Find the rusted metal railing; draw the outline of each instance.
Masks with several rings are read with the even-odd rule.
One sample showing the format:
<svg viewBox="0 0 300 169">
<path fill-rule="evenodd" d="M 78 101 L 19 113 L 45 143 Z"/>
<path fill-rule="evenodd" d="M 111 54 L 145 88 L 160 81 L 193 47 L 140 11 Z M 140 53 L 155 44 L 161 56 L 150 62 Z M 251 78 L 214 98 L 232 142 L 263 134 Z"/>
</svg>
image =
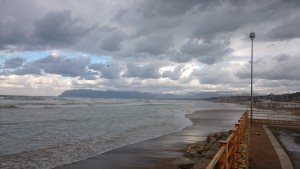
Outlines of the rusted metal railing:
<svg viewBox="0 0 300 169">
<path fill-rule="evenodd" d="M 238 122 L 235 126 L 234 130 L 230 130 L 229 133 L 230 134 L 228 138 L 224 141 L 219 141 L 219 146 L 220 146 L 219 150 L 215 155 L 206 168 L 207 169 L 227 169 L 236 168 L 237 162 L 237 156 L 242 138 L 245 131 L 249 122 L 249 117 L 248 112 L 245 112 Z"/>
</svg>

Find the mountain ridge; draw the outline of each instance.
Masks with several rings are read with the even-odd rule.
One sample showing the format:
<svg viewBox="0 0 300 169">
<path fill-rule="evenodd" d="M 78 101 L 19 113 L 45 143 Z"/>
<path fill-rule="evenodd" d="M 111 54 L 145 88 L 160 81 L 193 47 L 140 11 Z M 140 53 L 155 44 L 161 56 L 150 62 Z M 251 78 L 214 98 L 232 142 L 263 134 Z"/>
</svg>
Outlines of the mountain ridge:
<svg viewBox="0 0 300 169">
<path fill-rule="evenodd" d="M 131 99 L 198 99 L 211 97 L 218 96 L 226 96 L 230 95 L 230 93 L 218 92 L 204 92 L 198 93 L 178 94 L 172 94 L 154 93 L 148 92 L 128 91 L 119 91 L 109 90 L 105 91 L 88 89 L 77 89 L 75 90 L 67 90 L 63 92 L 60 96 L 63 97 L 76 97 L 97 98 L 110 98 Z"/>
</svg>

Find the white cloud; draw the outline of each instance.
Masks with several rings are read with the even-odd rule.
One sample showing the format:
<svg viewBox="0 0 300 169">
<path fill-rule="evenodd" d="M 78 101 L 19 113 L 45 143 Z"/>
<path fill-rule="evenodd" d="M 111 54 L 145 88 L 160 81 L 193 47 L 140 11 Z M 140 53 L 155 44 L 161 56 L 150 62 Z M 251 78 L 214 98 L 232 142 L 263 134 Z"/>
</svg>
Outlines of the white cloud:
<svg viewBox="0 0 300 169">
<path fill-rule="evenodd" d="M 37 95 L 41 96 L 46 95 L 58 95 L 65 90 L 70 89 L 72 88 L 71 83 L 71 79 L 67 79 L 62 77 L 63 76 L 55 75 L 51 75 L 47 74 L 42 76 L 32 75 L 11 75 L 7 76 L 3 75 L 0 75 L 1 82 L 0 87 L 0 93 L 6 95 L 4 94 L 19 95 Z"/>
</svg>

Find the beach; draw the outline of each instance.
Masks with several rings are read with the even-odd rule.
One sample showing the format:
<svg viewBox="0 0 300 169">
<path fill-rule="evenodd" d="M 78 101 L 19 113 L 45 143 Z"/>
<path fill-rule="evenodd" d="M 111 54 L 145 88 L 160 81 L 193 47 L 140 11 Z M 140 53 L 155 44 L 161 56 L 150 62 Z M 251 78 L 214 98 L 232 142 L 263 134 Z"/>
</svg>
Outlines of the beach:
<svg viewBox="0 0 300 169">
<path fill-rule="evenodd" d="M 130 100 L 108 99 L 90 99 L 46 97 L 17 97 L 2 97 L 2 104 L 12 108 L 2 108 L 0 121 L 1 125 L 0 132 L 3 136 L 0 140 L 0 160 L 1 168 L 6 169 L 28 168 L 37 169 L 51 169 L 61 166 L 66 167 L 70 164 L 74 166 L 84 162 L 83 169 L 90 165 L 97 166 L 100 160 L 104 168 L 113 167 L 117 168 L 129 166 L 147 168 L 152 165 L 159 159 L 167 159 L 180 157 L 187 145 L 205 139 L 207 135 L 213 132 L 226 131 L 232 128 L 245 110 L 242 106 L 235 104 L 209 102 L 194 100 Z"/>
<path fill-rule="evenodd" d="M 242 108 L 235 109 L 222 109 L 200 110 L 185 116 L 192 121 L 192 125 L 183 129 L 183 130 L 145 141 L 112 150 L 92 158 L 55 168 L 58 169 L 83 169 L 81 168 L 90 169 L 100 168 L 111 169 L 148 169 L 152 167 L 160 160 L 164 159 L 168 160 L 182 157 L 183 153 L 186 149 L 187 145 L 206 140 L 208 134 L 216 132 L 225 131 L 232 129 L 237 121 L 245 110 Z"/>
<path fill-rule="evenodd" d="M 1 121 L 2 125 L 1 132 L 6 136 L 1 138 L 0 167 L 5 169 L 24 168 L 50 169 L 54 168 L 59 169 L 103 168 L 108 169 L 147 169 L 151 168 L 160 169 L 167 167 L 159 165 L 184 157 L 190 157 L 186 150 L 196 143 L 200 145 L 207 141 L 209 135 L 220 132 L 227 132 L 233 128 L 247 108 L 240 104 L 197 101 L 177 100 L 133 100 L 73 99 L 49 98 L 18 98 L 2 100 L 11 108 L 3 108 Z M 293 108 L 277 111 L 291 118 L 299 117 L 299 108 Z M 269 109 L 254 109 L 254 113 L 265 114 L 269 117 L 277 110 Z M 205 153 L 200 153 L 202 159 L 206 162 L 199 164 L 202 166 L 211 158 L 206 158 Z M 210 150 L 218 149 L 217 140 L 214 140 L 215 145 Z M 256 135 L 251 132 L 252 139 L 262 135 Z M 257 150 L 261 150 L 262 143 L 258 143 Z M 251 145 L 253 152 L 259 152 Z M 208 157 L 212 157 L 212 150 L 210 152 Z M 275 114 L 276 119 L 279 114 Z"/>
</svg>

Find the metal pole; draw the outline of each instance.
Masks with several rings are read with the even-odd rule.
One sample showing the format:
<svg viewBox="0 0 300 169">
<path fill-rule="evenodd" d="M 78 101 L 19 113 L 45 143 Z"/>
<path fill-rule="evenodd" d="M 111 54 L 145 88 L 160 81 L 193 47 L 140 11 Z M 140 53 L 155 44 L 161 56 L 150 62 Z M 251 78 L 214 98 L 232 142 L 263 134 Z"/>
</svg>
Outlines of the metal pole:
<svg viewBox="0 0 300 169">
<path fill-rule="evenodd" d="M 250 122 L 252 125 L 253 113 L 253 39 L 251 39 L 252 43 L 251 44 L 251 117 Z"/>
</svg>

